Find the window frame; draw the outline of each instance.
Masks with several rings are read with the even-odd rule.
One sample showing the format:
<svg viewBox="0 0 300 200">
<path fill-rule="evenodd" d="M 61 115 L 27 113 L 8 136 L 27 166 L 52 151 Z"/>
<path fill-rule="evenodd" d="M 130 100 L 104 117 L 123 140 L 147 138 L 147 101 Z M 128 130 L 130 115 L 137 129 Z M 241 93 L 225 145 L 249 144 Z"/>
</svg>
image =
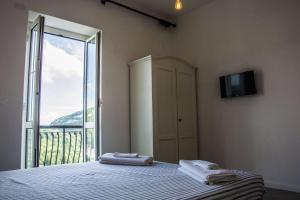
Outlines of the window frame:
<svg viewBox="0 0 300 200">
<path fill-rule="evenodd" d="M 60 29 L 55 27 L 48 26 L 44 24 L 43 29 L 43 33 L 42 35 L 46 34 L 55 35 L 61 37 L 80 41 L 85 43 L 85 52 L 86 50 L 87 41 L 92 37 L 97 36 L 97 40 L 98 44 L 97 52 L 96 87 L 97 90 L 96 95 L 97 100 L 96 103 L 96 109 L 97 116 L 95 120 L 95 129 L 94 129 L 96 137 L 95 146 L 95 160 L 101 152 L 101 142 L 100 140 L 102 131 L 101 130 L 101 120 L 100 103 L 102 83 L 101 79 L 102 75 L 102 68 L 101 64 L 102 54 L 102 31 L 95 29 L 95 33 L 88 36 L 82 34 Z M 29 78 L 28 74 L 30 73 L 29 59 L 31 48 L 31 29 L 35 22 L 28 22 L 27 36 L 26 45 L 26 55 L 25 59 L 26 61 L 24 78 L 24 98 L 23 96 L 24 101 L 23 106 L 25 110 L 27 110 L 28 96 L 28 91 L 29 83 L 28 85 Z M 26 128 L 27 112 L 23 111 L 22 138 L 22 145 L 21 168 L 26 168 L 26 151 L 27 153 L 26 146 L 27 146 L 26 141 L 26 134 L 27 126 Z M 37 155 L 34 165 L 34 167 L 39 167 L 39 159 Z M 36 146 L 36 154 L 38 155 L 40 150 Z M 39 129 L 37 133 L 36 139 L 39 140 Z M 44 16 L 44 22 L 47 17 L 48 16 L 42 15 L 40 16 Z M 39 82 L 42 76 L 40 73 L 39 78 Z M 42 56 L 42 52 L 40 52 L 38 56 Z M 40 125 L 38 119 L 38 128 Z M 39 146 L 37 141 L 35 145 Z M 85 129 L 83 123 L 83 131 Z M 86 162 L 85 157 L 83 162 Z M 40 85 L 38 89 L 40 91 Z M 85 88 L 85 85 L 82 86 Z M 40 113 L 40 109 L 38 112 Z M 83 67 L 86 68 L 86 66 Z M 38 83 L 41 84 L 41 82 Z"/>
</svg>

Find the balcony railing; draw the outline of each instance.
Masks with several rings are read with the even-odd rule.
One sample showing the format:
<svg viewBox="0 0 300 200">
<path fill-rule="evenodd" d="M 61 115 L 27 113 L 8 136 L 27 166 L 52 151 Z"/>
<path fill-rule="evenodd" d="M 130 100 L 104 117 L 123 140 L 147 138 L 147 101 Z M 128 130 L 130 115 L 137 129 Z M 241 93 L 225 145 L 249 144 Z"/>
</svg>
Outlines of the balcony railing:
<svg viewBox="0 0 300 200">
<path fill-rule="evenodd" d="M 61 164 L 70 163 L 76 163 L 83 162 L 83 153 L 84 141 L 83 126 L 40 126 L 39 157 L 39 165 L 44 166 Z M 87 158 L 91 156 L 86 154 Z"/>
</svg>

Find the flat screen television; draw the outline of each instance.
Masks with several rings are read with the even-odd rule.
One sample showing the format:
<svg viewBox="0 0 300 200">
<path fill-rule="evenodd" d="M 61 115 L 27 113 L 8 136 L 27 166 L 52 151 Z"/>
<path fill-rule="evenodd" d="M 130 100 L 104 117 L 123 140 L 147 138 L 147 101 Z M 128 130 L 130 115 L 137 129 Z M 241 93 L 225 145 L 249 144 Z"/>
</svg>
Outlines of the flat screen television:
<svg viewBox="0 0 300 200">
<path fill-rule="evenodd" d="M 248 71 L 244 72 L 222 76 L 218 79 L 220 79 L 221 97 L 224 98 L 228 98 L 242 96 L 254 94 L 258 93 L 257 92 L 255 85 L 254 71 Z"/>
</svg>

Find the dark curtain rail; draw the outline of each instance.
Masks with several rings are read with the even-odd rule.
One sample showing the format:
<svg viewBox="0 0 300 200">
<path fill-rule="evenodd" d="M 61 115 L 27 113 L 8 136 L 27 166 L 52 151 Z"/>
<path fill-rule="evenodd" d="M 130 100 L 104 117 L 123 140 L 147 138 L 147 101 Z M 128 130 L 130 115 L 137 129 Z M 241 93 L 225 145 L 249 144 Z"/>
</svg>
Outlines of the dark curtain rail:
<svg viewBox="0 0 300 200">
<path fill-rule="evenodd" d="M 101 0 L 101 3 L 104 5 L 108 2 L 124 8 L 134 12 L 150 18 L 155 20 L 159 21 L 160 24 L 166 27 L 174 27 L 175 29 L 176 25 L 176 24 L 173 23 L 168 21 L 154 16 L 138 10 L 130 7 L 126 5 L 122 4 L 112 0 Z"/>
</svg>

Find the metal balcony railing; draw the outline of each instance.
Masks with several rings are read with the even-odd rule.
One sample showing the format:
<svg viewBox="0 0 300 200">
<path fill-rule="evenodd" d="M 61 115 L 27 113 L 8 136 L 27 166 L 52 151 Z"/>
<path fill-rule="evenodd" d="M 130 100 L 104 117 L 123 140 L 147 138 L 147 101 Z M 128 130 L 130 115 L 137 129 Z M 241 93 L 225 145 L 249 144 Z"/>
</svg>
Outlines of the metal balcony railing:
<svg viewBox="0 0 300 200">
<path fill-rule="evenodd" d="M 39 149 L 40 149 L 39 154 L 39 165 L 44 166 L 61 164 L 70 163 L 76 163 L 83 162 L 83 143 L 84 139 L 83 128 L 82 126 L 69 126 L 40 126 Z"/>
</svg>

